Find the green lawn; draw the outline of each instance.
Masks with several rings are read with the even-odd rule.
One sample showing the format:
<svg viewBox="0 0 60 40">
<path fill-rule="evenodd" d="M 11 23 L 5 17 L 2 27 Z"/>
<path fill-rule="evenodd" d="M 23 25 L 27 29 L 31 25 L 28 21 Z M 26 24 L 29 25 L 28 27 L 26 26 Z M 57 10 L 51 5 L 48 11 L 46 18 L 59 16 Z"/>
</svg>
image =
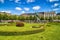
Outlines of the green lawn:
<svg viewBox="0 0 60 40">
<path fill-rule="evenodd" d="M 38 26 L 41 25 L 41 23 L 31 23 L 31 24 L 30 23 L 25 23 L 25 26 L 24 27 L 16 27 L 16 26 L 0 26 L 0 40 L 60 40 L 60 23 L 48 23 L 48 26 L 46 26 L 46 24 L 45 24 L 45 30 L 41 32 L 38 32 L 38 31 L 41 31 L 39 30 L 40 28 L 32 28 L 32 26 Z M 20 35 L 13 35 L 13 34 L 10 34 L 10 35 L 4 35 L 4 33 L 6 34 L 5 32 L 9 32 L 8 34 L 12 32 L 21 32 L 24 33 L 24 31 L 29 31 L 29 32 L 32 31 L 32 33 L 31 34 L 28 34 L 28 32 L 26 34 L 23 35 L 21 35 L 22 34 L 16 33 Z M 33 30 L 37 30 L 37 33 L 34 31 Z M 33 32 L 35 32 L 34 34 Z M 1 32 L 3 32 L 1 33 Z M 3 34 L 1 35 L 1 34 Z M 27 35 L 26 35 L 27 34 Z"/>
</svg>

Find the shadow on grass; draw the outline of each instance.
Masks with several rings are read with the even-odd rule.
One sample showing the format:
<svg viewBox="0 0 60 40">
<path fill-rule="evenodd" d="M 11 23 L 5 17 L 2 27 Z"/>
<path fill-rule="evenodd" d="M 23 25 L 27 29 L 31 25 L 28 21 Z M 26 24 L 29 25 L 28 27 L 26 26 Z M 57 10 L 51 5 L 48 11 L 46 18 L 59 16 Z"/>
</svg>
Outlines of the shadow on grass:
<svg viewBox="0 0 60 40">
<path fill-rule="evenodd" d="M 41 29 L 37 30 L 29 31 L 17 32 L 6 32 L 0 31 L 0 36 L 12 36 L 23 35 L 29 35 L 42 32 L 46 30 L 44 29 Z"/>
</svg>

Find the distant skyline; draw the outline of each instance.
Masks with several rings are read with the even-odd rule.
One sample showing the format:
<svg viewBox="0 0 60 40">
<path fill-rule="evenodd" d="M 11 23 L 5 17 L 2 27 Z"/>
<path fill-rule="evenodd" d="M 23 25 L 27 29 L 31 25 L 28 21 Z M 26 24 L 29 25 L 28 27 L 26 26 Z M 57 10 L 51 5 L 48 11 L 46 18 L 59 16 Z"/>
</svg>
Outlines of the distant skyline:
<svg viewBox="0 0 60 40">
<path fill-rule="evenodd" d="M 51 11 L 60 12 L 60 0 L 0 0 L 0 12 L 6 12 L 14 14 L 18 14 L 18 15 L 23 13 L 27 13 L 40 12 L 47 12 Z"/>
</svg>

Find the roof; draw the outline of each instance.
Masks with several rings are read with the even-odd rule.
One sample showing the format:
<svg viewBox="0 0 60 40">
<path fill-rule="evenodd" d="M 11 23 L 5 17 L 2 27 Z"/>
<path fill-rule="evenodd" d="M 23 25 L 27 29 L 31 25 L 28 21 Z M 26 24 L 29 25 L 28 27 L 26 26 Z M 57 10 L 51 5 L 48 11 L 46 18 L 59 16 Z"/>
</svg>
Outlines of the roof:
<svg viewBox="0 0 60 40">
<path fill-rule="evenodd" d="M 57 15 L 60 15 L 60 13 L 57 13 Z"/>
<path fill-rule="evenodd" d="M 24 15 L 36 15 L 36 13 L 23 13 L 25 14 L 21 14 Z M 44 14 L 44 12 L 37 12 L 37 14 Z"/>
<path fill-rule="evenodd" d="M 25 13 L 21 15 L 31 15 L 42 14 L 46 13 L 47 14 L 53 14 L 51 13 L 55 14 L 55 12 L 53 11 L 51 12 L 42 12 L 30 13 Z"/>
</svg>

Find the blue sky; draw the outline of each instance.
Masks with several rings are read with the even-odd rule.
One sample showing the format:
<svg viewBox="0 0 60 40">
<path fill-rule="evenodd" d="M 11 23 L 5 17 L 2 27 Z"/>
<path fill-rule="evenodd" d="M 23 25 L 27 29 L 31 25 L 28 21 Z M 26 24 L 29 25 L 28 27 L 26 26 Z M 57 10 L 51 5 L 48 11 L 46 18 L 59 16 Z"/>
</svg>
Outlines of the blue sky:
<svg viewBox="0 0 60 40">
<path fill-rule="evenodd" d="M 14 14 L 20 14 L 25 13 L 38 12 L 44 12 L 53 11 L 60 12 L 60 0 L 0 0 L 0 12 L 6 12 Z"/>
</svg>

